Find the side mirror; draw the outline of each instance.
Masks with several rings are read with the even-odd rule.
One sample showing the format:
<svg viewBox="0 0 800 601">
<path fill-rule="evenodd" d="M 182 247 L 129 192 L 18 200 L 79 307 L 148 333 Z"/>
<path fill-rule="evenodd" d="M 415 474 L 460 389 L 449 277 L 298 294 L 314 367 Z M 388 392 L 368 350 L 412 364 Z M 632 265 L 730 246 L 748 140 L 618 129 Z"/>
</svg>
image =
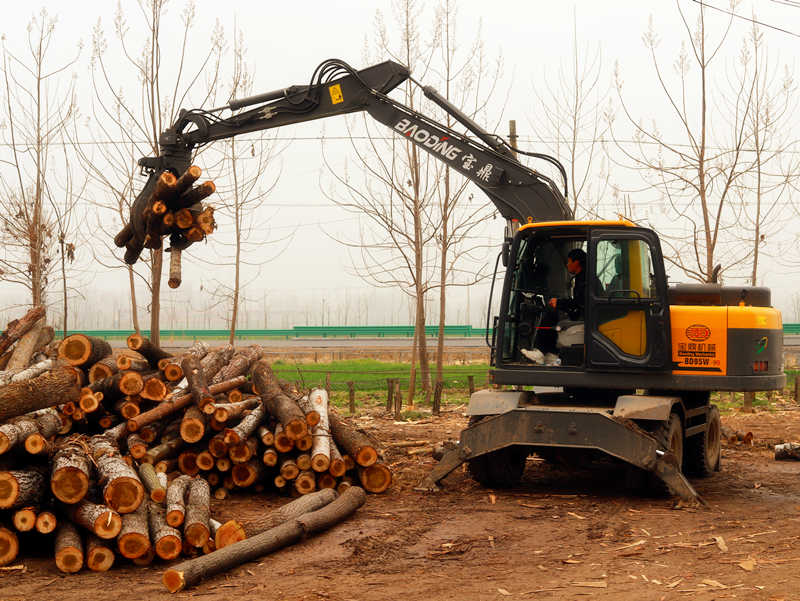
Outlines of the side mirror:
<svg viewBox="0 0 800 601">
<path fill-rule="evenodd" d="M 504 267 L 508 267 L 509 260 L 510 256 L 511 244 L 511 240 L 507 239 L 503 242 L 501 253 L 501 257 L 502 263 Z"/>
</svg>

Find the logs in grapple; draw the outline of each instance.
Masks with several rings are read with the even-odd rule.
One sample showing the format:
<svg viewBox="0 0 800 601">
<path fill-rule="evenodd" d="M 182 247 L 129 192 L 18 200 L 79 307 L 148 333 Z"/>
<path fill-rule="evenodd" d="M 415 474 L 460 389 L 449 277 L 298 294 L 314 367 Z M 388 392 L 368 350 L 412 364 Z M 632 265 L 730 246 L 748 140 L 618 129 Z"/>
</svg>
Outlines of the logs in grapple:
<svg viewBox="0 0 800 601">
<path fill-rule="evenodd" d="M 203 205 L 202 201 L 214 193 L 216 189 L 213 182 L 207 181 L 193 187 L 202 173 L 199 167 L 191 166 L 177 178 L 167 170 L 156 176 L 152 175 L 144 189 L 137 198 L 131 208 L 129 220 L 114 238 L 115 245 L 125 249 L 125 262 L 134 265 L 144 249 L 162 249 L 163 237 L 169 236 L 172 251 L 177 251 L 172 256 L 169 285 L 174 288 L 180 286 L 180 253 L 192 243 L 202 240 L 216 228 L 213 207 Z"/>
</svg>

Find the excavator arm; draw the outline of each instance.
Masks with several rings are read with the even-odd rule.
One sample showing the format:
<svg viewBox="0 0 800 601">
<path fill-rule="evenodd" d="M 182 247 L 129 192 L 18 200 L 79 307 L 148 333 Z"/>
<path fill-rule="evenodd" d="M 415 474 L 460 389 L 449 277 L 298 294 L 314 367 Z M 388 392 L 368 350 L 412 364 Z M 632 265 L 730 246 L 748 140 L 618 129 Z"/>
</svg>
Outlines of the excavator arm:
<svg viewBox="0 0 800 601">
<path fill-rule="evenodd" d="M 504 218 L 524 222 L 572 219 L 572 211 L 553 180 L 517 162 L 512 148 L 500 138 L 487 132 L 429 86 L 422 87 L 424 94 L 469 130 L 472 135 L 465 135 L 443 125 L 389 97 L 388 93 L 411 77 L 407 68 L 397 63 L 389 61 L 358 71 L 341 61 L 329 59 L 318 66 L 308 85 L 295 86 L 233 101 L 219 109 L 182 111 L 175 123 L 160 135 L 160 156 L 141 159 L 138 164 L 151 175 L 147 184 L 135 201 L 131 211 L 131 226 L 135 235 L 144 236 L 143 210 L 154 190 L 159 174 L 166 169 L 178 175 L 189 167 L 193 151 L 204 144 L 238 135 L 339 115 L 363 111 L 392 130 L 462 174 L 483 190 Z M 566 189 L 566 175 L 562 165 L 554 157 L 533 153 L 525 153 L 555 165 L 561 172 Z M 216 115 L 223 110 L 239 111 L 225 119 Z"/>
</svg>

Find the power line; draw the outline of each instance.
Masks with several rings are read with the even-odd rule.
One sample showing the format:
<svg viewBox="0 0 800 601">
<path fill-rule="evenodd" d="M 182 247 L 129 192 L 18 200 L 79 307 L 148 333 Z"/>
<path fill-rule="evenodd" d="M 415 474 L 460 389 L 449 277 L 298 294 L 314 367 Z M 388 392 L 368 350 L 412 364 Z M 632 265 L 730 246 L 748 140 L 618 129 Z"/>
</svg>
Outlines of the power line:
<svg viewBox="0 0 800 601">
<path fill-rule="evenodd" d="M 702 0 L 691 0 L 700 5 L 726 14 L 733 17 L 756 24 L 785 33 L 792 36 L 800 38 L 800 34 L 757 20 L 753 18 L 743 16 L 728 10 L 724 9 L 708 4 Z"/>
</svg>

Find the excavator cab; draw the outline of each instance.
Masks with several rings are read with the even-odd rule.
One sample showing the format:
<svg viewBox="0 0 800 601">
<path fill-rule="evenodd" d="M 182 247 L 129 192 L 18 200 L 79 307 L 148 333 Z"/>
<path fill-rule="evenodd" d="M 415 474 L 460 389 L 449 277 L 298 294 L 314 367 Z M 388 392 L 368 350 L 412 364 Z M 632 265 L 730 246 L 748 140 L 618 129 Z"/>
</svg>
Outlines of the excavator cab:
<svg viewBox="0 0 800 601">
<path fill-rule="evenodd" d="M 557 371 L 574 371 L 632 370 L 649 372 L 668 369 L 669 327 L 666 278 L 658 238 L 653 232 L 624 220 L 612 222 L 553 222 L 531 223 L 520 228 L 511 246 L 500 311 L 495 330 L 496 337 L 494 367 L 503 370 L 522 371 L 532 374 L 530 384 L 536 384 L 536 374 Z M 569 255 L 583 256 L 582 273 L 570 274 L 565 266 Z M 553 378 L 546 375 L 542 377 L 550 384 Z"/>
</svg>

